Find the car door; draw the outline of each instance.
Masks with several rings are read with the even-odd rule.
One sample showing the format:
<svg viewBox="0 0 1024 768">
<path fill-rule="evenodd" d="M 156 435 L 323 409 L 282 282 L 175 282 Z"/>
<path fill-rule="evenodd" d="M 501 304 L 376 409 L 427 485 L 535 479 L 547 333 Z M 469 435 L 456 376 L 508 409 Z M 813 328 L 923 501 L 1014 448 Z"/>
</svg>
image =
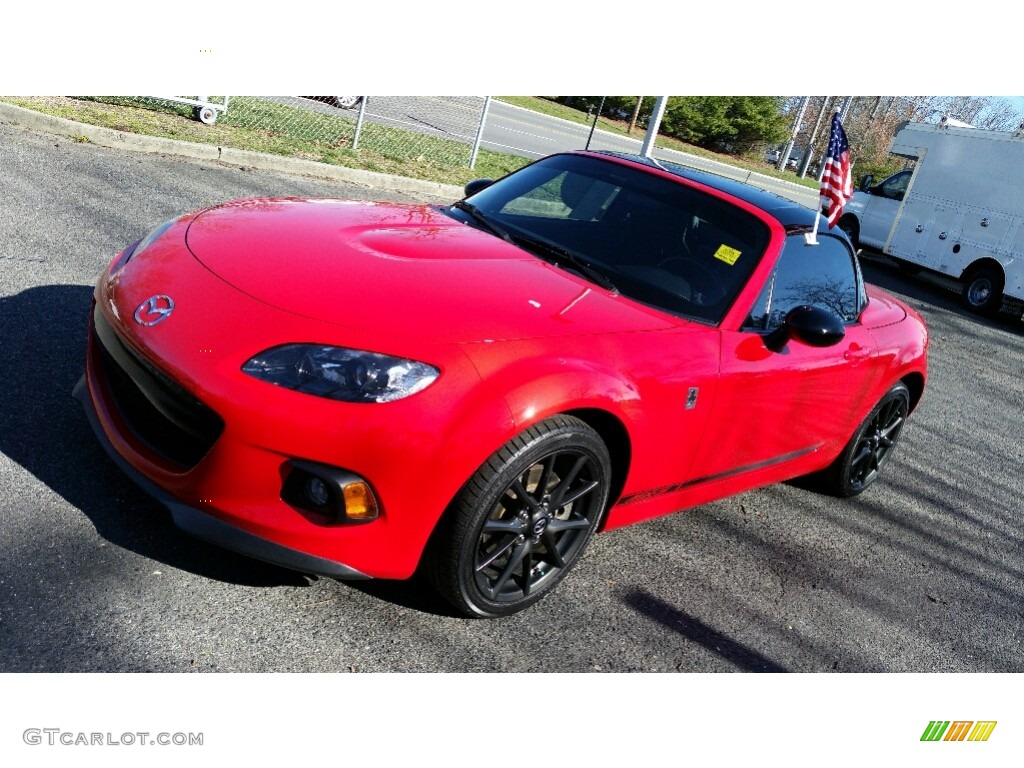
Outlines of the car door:
<svg viewBox="0 0 1024 768">
<path fill-rule="evenodd" d="M 912 171 L 906 170 L 892 176 L 868 190 L 869 197 L 861 219 L 859 237 L 860 242 L 880 250 L 884 247 L 910 182 Z"/>
<path fill-rule="evenodd" d="M 806 246 L 802 235 L 791 235 L 746 322 L 737 330 L 723 330 L 719 388 L 710 422 L 693 468 L 694 478 L 709 479 L 749 475 L 752 485 L 791 475 L 788 466 L 819 451 L 843 445 L 853 431 L 875 378 L 879 375 L 875 341 L 857 320 L 867 300 L 856 259 L 844 240 L 821 233 L 818 245 Z M 781 347 L 774 342 L 789 310 L 802 305 L 818 306 L 838 316 L 846 326 L 844 338 L 833 346 L 815 347 L 790 339 Z"/>
</svg>

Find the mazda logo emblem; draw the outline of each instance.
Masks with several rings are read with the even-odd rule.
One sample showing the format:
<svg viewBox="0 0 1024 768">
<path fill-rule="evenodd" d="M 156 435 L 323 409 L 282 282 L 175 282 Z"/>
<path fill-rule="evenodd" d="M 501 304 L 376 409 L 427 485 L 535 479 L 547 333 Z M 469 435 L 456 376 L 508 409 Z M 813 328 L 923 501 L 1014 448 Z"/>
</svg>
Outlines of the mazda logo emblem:
<svg viewBox="0 0 1024 768">
<path fill-rule="evenodd" d="M 144 326 L 153 326 L 167 318 L 174 309 L 174 302 L 168 295 L 154 295 L 140 304 L 134 314 L 135 321 Z"/>
<path fill-rule="evenodd" d="M 542 517 L 535 521 L 532 527 L 532 531 L 533 535 L 538 537 L 543 534 L 547 526 L 548 522 L 548 518 Z"/>
</svg>

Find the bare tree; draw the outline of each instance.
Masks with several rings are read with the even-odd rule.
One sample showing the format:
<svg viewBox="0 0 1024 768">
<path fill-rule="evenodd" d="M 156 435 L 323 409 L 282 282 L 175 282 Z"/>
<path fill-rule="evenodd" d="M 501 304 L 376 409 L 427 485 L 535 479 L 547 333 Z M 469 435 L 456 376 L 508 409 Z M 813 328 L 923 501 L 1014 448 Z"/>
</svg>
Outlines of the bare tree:
<svg viewBox="0 0 1024 768">
<path fill-rule="evenodd" d="M 894 171 L 902 161 L 892 157 L 888 151 L 891 140 L 899 124 L 904 121 L 937 122 L 945 115 L 981 128 L 1009 131 L 1018 129 L 1024 119 L 1024 113 L 1006 98 L 987 96 L 854 96 L 854 100 L 844 125 L 851 147 L 851 154 L 855 167 L 878 169 L 889 167 Z M 822 157 L 827 149 L 828 130 L 813 138 L 813 147 L 807 147 L 812 140 L 811 131 L 804 131 L 796 138 L 796 146 L 810 149 L 814 156 Z M 825 97 L 811 97 L 810 110 L 823 109 Z M 797 101 L 792 99 L 786 102 L 787 107 Z"/>
</svg>

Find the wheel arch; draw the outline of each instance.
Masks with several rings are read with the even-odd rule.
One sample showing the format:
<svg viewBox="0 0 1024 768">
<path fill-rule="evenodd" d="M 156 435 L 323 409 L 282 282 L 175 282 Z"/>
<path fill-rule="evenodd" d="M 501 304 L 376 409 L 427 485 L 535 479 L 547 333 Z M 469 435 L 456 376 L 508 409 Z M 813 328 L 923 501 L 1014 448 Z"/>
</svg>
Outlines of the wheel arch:
<svg viewBox="0 0 1024 768">
<path fill-rule="evenodd" d="M 558 416 L 570 416 L 578 419 L 594 430 L 607 447 L 611 461 L 612 474 L 607 508 L 611 508 L 622 494 L 633 459 L 633 442 L 623 416 L 614 412 L 610 404 L 591 401 L 584 404 L 572 402 L 572 377 L 563 374 L 558 377 L 560 386 L 557 391 L 558 396 L 549 389 L 546 405 L 531 409 L 533 417 L 528 420 L 515 420 L 500 431 L 494 453 L 510 441 L 540 423 Z M 438 535 L 443 535 L 445 521 L 468 483 L 472 480 L 473 472 L 469 472 L 463 483 L 451 496 L 440 515 L 434 520 L 427 536 L 423 552 L 427 550 Z M 515 402 L 517 398 L 506 395 L 508 400 Z"/>
<path fill-rule="evenodd" d="M 1005 281 L 1005 271 L 1003 265 L 995 258 L 991 256 L 986 256 L 977 259 L 970 263 L 962 272 L 960 276 L 960 280 L 966 280 L 974 273 L 980 270 L 987 269 L 996 269 Z"/>
<path fill-rule="evenodd" d="M 564 414 L 578 418 L 597 432 L 607 448 L 611 459 L 612 479 L 609 491 L 609 507 L 614 504 L 621 494 L 625 484 L 632 458 L 632 442 L 625 424 L 616 416 L 609 411 L 597 408 L 567 409 Z"/>
<path fill-rule="evenodd" d="M 925 384 L 925 377 L 920 373 L 916 372 L 912 372 L 905 375 L 901 380 L 907 386 L 910 396 L 910 413 L 915 410 L 923 395 Z"/>
<path fill-rule="evenodd" d="M 836 225 L 846 233 L 852 244 L 856 247 L 859 245 L 859 231 L 860 223 L 858 217 L 853 213 L 843 213 L 840 217 Z M 848 231 L 847 227 L 851 228 Z"/>
</svg>

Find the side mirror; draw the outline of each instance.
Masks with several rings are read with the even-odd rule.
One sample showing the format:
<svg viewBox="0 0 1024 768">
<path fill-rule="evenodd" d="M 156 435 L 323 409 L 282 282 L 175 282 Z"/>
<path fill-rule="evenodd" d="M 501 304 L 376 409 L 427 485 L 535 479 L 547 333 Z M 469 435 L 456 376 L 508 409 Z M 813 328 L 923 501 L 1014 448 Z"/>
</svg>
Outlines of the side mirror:
<svg viewBox="0 0 1024 768">
<path fill-rule="evenodd" d="M 874 179 L 872 175 L 869 174 L 864 176 L 860 179 L 859 185 L 859 189 L 864 192 L 868 192 L 870 188 L 874 183 Z"/>
<path fill-rule="evenodd" d="M 829 347 L 838 343 L 845 337 L 845 326 L 842 320 L 830 311 L 810 305 L 804 305 L 793 308 L 786 316 L 782 325 L 766 337 L 765 342 L 767 347 L 773 351 L 781 351 L 790 339 L 814 347 Z"/>
<path fill-rule="evenodd" d="M 481 179 L 472 180 L 465 185 L 464 190 L 465 196 L 469 197 L 481 191 L 494 183 L 492 179 L 481 178 Z"/>
</svg>

